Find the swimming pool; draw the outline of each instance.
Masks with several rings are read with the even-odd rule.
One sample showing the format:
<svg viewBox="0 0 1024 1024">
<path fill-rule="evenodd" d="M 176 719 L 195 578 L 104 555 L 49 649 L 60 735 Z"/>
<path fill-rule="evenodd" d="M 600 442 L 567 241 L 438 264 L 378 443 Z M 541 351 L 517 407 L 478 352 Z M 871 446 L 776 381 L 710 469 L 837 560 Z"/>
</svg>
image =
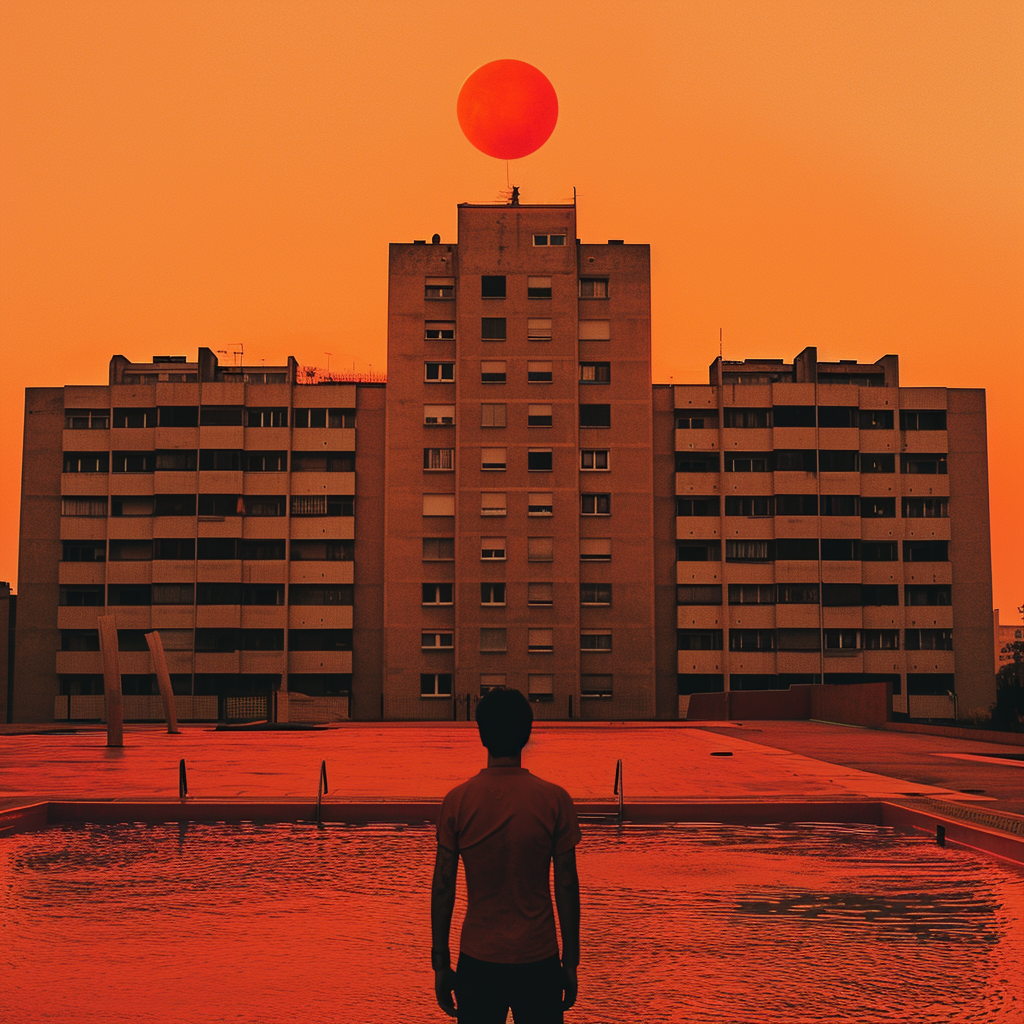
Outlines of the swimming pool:
<svg viewBox="0 0 1024 1024">
<path fill-rule="evenodd" d="M 436 1022 L 446 1019 L 433 1002 L 428 909 L 434 838 L 431 828 L 407 826 L 214 825 L 88 826 L 19 834 L 0 841 L 0 1015 L 11 1024 L 33 1021 L 256 1022 L 371 1021 Z M 1019 952 L 1024 946 L 1024 876 L 1020 869 L 875 826 L 804 824 L 753 827 L 681 824 L 640 827 L 585 826 L 579 858 L 583 905 L 583 948 L 579 1001 L 567 1022 L 759 1022 L 1019 1022 L 1024 1012 Z M 463 913 L 460 893 L 453 936 Z"/>
</svg>

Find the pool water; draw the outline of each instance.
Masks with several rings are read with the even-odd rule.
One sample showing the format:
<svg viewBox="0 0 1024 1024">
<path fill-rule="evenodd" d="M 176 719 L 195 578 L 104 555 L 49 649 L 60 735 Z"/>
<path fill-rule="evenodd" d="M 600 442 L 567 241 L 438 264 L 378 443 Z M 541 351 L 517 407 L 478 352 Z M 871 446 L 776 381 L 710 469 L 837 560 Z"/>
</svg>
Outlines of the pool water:
<svg viewBox="0 0 1024 1024">
<path fill-rule="evenodd" d="M 429 886 L 434 854 L 434 831 L 427 827 L 244 825 L 87 826 L 21 834 L 0 841 L 0 1018 L 9 1024 L 40 1021 L 107 1022 L 437 1022 L 447 1020 L 434 1002 L 429 964 Z M 752 827 L 705 825 L 586 827 L 579 853 L 583 916 L 579 1001 L 566 1022 L 715 1022 L 741 1024 L 848 1022 L 1015 1022 L 1024 1020 L 1024 874 L 1016 868 L 884 828 L 817 824 Z M 461 891 L 453 931 L 453 950 L 464 905 Z"/>
</svg>

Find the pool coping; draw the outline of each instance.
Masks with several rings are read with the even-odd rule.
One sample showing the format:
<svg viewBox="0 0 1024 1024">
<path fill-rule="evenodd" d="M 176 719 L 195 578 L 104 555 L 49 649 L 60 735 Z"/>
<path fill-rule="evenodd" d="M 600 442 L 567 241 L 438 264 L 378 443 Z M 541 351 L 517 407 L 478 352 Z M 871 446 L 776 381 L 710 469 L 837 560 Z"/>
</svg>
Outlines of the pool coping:
<svg viewBox="0 0 1024 1024">
<path fill-rule="evenodd" d="M 802 822 L 860 824 L 891 827 L 912 834 L 929 834 L 941 843 L 1024 866 L 1024 819 L 929 799 L 903 801 L 859 799 L 819 801 L 677 800 L 669 798 L 625 802 L 623 809 L 623 824 L 713 823 L 747 825 Z M 238 798 L 234 799 L 137 800 L 36 800 L 0 811 L 0 837 L 67 824 L 155 824 L 203 822 L 316 823 L 316 801 L 295 799 Z M 368 824 L 372 823 L 435 824 L 441 799 L 323 801 L 320 816 L 324 823 Z M 575 803 L 583 823 L 618 824 L 618 803 L 580 800 Z"/>
</svg>

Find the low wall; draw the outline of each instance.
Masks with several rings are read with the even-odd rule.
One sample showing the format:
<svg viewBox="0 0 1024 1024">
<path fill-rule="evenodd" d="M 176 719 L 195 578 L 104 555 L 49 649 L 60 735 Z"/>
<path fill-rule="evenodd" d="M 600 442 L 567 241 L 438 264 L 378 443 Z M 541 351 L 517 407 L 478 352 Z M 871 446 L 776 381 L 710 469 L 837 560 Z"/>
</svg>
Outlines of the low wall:
<svg viewBox="0 0 1024 1024">
<path fill-rule="evenodd" d="M 883 681 L 845 685 L 801 685 L 782 690 L 731 691 L 720 693 L 692 694 L 689 699 L 686 718 L 691 721 L 758 720 L 804 720 L 813 719 L 882 729 L 891 718 L 892 685 Z"/>
</svg>

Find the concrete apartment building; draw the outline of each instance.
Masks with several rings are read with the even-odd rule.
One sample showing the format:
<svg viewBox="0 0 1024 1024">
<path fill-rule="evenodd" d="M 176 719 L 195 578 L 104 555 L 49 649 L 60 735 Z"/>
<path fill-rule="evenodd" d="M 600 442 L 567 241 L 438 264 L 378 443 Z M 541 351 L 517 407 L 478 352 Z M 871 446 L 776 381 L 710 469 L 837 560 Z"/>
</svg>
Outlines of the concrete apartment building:
<svg viewBox="0 0 1024 1024">
<path fill-rule="evenodd" d="M 14 721 L 101 717 L 103 680 L 95 621 L 104 611 L 117 615 L 127 717 L 160 717 L 145 632 L 161 631 L 182 719 L 269 714 L 281 720 L 466 719 L 487 687 L 509 684 L 528 692 L 538 718 L 624 719 L 685 717 L 690 694 L 876 680 L 892 682 L 895 710 L 923 718 L 982 712 L 995 699 L 984 392 L 900 387 L 895 355 L 870 364 L 818 362 L 813 347 L 793 360 L 715 361 L 708 385 L 651 385 L 649 247 L 578 242 L 574 206 L 459 206 L 458 243 L 393 243 L 389 257 L 388 384 L 345 382 L 298 367 L 226 367 L 210 351 L 136 364 L 115 355 L 107 386 L 27 389 Z"/>
</svg>

